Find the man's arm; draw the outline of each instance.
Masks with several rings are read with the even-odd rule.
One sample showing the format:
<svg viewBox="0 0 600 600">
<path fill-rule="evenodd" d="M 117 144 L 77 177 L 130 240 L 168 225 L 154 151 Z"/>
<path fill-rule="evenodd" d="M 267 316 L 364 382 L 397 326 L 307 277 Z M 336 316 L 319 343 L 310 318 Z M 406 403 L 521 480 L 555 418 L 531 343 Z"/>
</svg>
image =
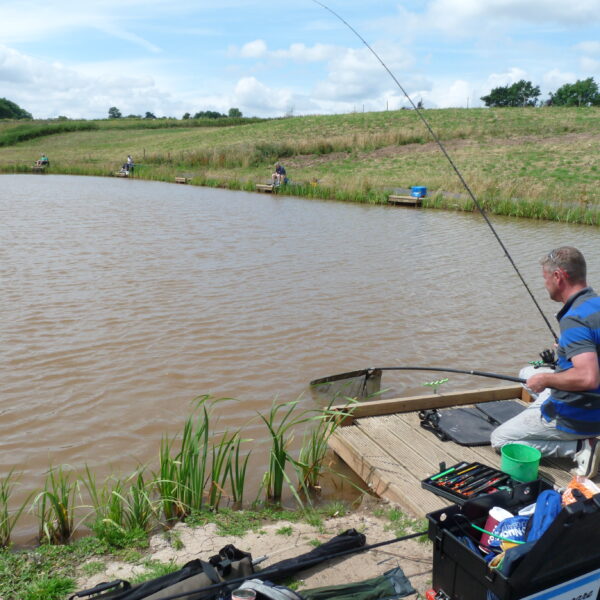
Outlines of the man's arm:
<svg viewBox="0 0 600 600">
<path fill-rule="evenodd" d="M 598 355 L 594 352 L 584 352 L 573 357 L 571 360 L 573 367 L 565 371 L 558 373 L 539 373 L 532 376 L 527 380 L 526 385 L 532 392 L 537 393 L 548 387 L 565 391 L 585 391 L 594 389 L 600 386 L 600 369 L 598 361 Z"/>
</svg>

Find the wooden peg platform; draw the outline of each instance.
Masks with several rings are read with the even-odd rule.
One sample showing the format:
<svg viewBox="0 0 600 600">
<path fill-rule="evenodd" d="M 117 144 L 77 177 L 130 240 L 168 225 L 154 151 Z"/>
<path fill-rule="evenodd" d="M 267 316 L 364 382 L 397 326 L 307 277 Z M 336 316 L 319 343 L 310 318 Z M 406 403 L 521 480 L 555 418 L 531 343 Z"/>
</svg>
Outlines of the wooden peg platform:
<svg viewBox="0 0 600 600">
<path fill-rule="evenodd" d="M 272 184 L 256 184 L 256 190 L 259 192 L 269 193 L 273 193 L 277 190 L 275 190 L 275 186 Z"/>
<path fill-rule="evenodd" d="M 182 184 L 187 184 L 190 180 L 190 178 L 184 177 L 175 177 L 175 183 Z"/>
<path fill-rule="evenodd" d="M 411 206 L 418 207 L 422 205 L 422 198 L 418 197 L 399 195 L 390 195 L 388 198 L 388 204 Z"/>
</svg>

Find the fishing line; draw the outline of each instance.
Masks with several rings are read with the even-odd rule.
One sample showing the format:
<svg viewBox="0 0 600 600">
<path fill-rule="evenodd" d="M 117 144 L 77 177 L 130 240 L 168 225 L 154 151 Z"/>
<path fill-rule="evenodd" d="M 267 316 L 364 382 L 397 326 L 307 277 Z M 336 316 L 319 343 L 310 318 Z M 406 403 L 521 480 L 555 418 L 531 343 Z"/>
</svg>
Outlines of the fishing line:
<svg viewBox="0 0 600 600">
<path fill-rule="evenodd" d="M 434 131 L 418 107 L 413 101 L 399 81 L 376 52 L 369 44 L 346 20 L 333 10 L 319 0 L 312 0 L 317 4 L 329 12 L 338 19 L 354 33 L 374 56 L 387 72 L 407 99 L 449 162 L 469 196 L 486 222 L 527 291 L 530 297 L 543 319 L 555 340 L 558 343 L 558 338 L 551 325 L 538 303 L 503 242 L 494 228 L 483 208 L 477 199 L 452 159 L 438 136 Z"/>
</svg>

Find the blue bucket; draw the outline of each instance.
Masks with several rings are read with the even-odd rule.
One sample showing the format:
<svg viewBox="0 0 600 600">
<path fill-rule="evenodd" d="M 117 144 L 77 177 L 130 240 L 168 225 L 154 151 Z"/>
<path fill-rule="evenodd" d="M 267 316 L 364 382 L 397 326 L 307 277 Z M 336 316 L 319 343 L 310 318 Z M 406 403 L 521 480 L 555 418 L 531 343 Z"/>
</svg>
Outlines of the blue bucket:
<svg viewBox="0 0 600 600">
<path fill-rule="evenodd" d="M 412 186 L 411 189 L 411 195 L 412 197 L 421 198 L 425 197 L 427 194 L 427 187 L 421 186 Z"/>
</svg>

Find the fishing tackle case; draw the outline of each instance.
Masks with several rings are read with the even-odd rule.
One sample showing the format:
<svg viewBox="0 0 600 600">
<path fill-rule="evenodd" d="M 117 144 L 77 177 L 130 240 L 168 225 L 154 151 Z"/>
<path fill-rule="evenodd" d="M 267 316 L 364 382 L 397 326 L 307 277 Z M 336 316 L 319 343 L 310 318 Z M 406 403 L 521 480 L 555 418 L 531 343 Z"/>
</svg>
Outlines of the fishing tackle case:
<svg viewBox="0 0 600 600">
<path fill-rule="evenodd" d="M 483 494 L 488 494 L 500 487 L 512 489 L 515 484 L 514 480 L 500 470 L 485 464 L 477 462 L 468 463 L 462 462 L 429 477 L 421 481 L 421 487 L 454 503 L 461 505 Z M 476 484 L 485 484 L 481 476 L 489 482 L 488 486 Z M 452 472 L 446 477 L 439 477 L 448 471 Z M 462 481 L 455 481 L 462 477 Z M 453 477 L 456 472 L 457 476 Z"/>
<path fill-rule="evenodd" d="M 574 595 L 545 594 L 543 598 L 574 598 L 580 595 L 591 600 L 596 598 L 600 584 L 600 495 L 565 506 L 537 542 L 531 542 L 528 551 L 516 562 L 508 575 L 497 569 L 490 568 L 482 555 L 469 547 L 470 542 L 476 548 L 481 533 L 470 527 L 470 523 L 484 528 L 489 509 L 497 505 L 514 513 L 535 502 L 539 494 L 553 486 L 542 480 L 515 485 L 513 489 L 482 496 L 466 502 L 462 506 L 454 505 L 428 514 L 428 535 L 433 544 L 433 590 L 441 597 L 447 597 L 451 600 L 515 600 L 526 597 L 581 577 L 587 588 L 577 588 L 575 584 L 564 586 L 572 590 Z M 464 537 L 471 537 L 469 543 Z"/>
</svg>

